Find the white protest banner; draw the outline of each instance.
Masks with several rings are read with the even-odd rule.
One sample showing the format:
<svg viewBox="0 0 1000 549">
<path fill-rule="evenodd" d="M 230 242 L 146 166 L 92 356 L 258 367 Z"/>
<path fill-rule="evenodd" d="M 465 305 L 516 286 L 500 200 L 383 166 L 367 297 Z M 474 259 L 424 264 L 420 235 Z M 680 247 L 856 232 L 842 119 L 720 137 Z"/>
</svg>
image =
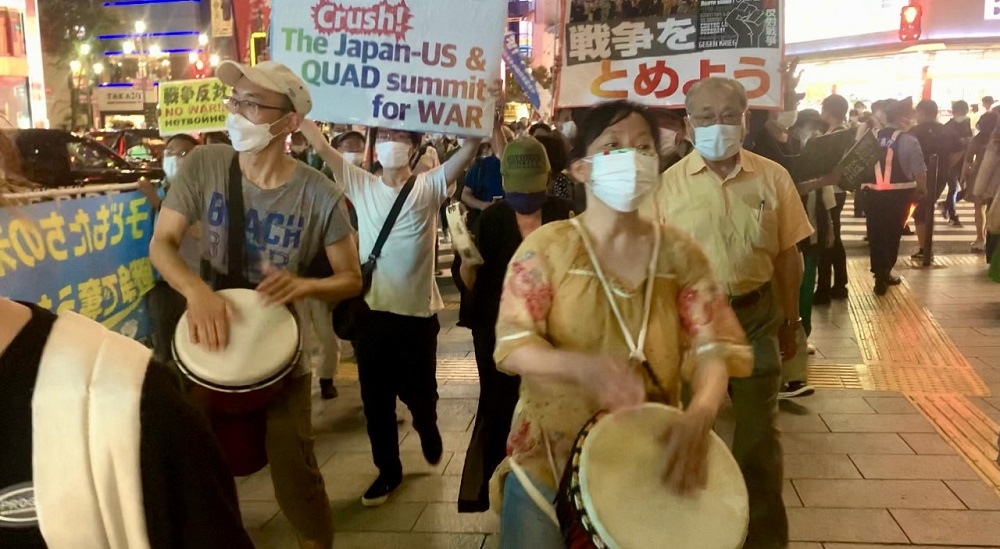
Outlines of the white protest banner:
<svg viewBox="0 0 1000 549">
<path fill-rule="evenodd" d="M 315 103 L 310 118 L 330 122 L 486 137 L 492 132 L 494 100 L 488 90 L 499 76 L 504 26 L 507 14 L 507 1 L 498 0 L 272 0 L 271 58 L 289 66 L 306 81 Z"/>
<path fill-rule="evenodd" d="M 603 2 L 596 0 L 563 0 L 563 47 L 556 99 L 559 107 L 587 106 L 609 100 L 625 99 L 657 107 L 683 107 L 686 93 L 695 82 L 711 76 L 723 76 L 738 79 L 746 88 L 751 107 L 780 108 L 783 100 L 781 73 L 783 58 L 783 0 L 624 0 L 620 2 Z"/>
</svg>

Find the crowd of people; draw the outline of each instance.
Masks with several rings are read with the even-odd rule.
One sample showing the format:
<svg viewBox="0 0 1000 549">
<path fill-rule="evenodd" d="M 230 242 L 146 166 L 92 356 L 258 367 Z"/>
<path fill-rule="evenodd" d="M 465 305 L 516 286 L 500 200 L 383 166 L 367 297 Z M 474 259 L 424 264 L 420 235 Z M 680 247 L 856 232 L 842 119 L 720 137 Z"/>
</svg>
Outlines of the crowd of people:
<svg viewBox="0 0 1000 549">
<path fill-rule="evenodd" d="M 850 131 L 852 144 L 872 132 L 881 160 L 855 196 L 867 223 L 874 294 L 881 297 L 901 281 L 893 272 L 906 219 L 912 214 L 921 244 L 926 241 L 927 197 L 946 194 L 940 210 L 956 225 L 955 199 L 977 204 L 977 252 L 986 247 L 985 208 L 997 191 L 983 161 L 1000 130 L 991 104 L 973 125 L 968 104 L 957 100 L 945 125 L 934 101 L 887 100 L 853 106 L 837 94 L 823 100 L 821 110 L 753 111 L 740 82 L 716 76 L 691 86 L 683 113 L 656 112 L 623 100 L 557 114 L 553 122 L 503 124 L 500 106 L 490 140 L 378 128 L 333 127 L 331 137 L 307 118 L 313 102 L 302 80 L 282 64 L 266 62 L 250 67 L 226 61 L 216 73 L 230 88 L 227 143 L 210 144 L 183 134 L 166 140 L 164 187 L 142 186 L 158 214 L 149 256 L 162 278 L 148 297 L 154 328 L 152 353 L 84 323 L 109 349 L 104 360 L 141 364 L 145 375 L 136 381 L 138 435 L 130 450 L 114 447 L 99 459 L 130 460 L 134 467 L 113 473 L 99 467 L 81 473 L 99 480 L 119 474 L 115 486 L 122 501 L 161 501 L 138 512 L 99 504 L 105 492 L 60 498 L 30 465 L 52 459 L 57 446 L 31 440 L 45 416 L 32 411 L 31 395 L 53 383 L 52 358 L 84 351 L 59 323 L 85 322 L 0 298 L 0 411 L 23 422 L 1 425 L 0 485 L 36 484 L 39 519 L 28 529 L 0 531 L 0 543 L 43 547 L 68 536 L 65 505 L 83 502 L 87 520 L 111 525 L 92 536 L 129 540 L 128 546 L 183 547 L 246 546 L 232 479 L 204 402 L 189 401 L 170 377 L 176 328 L 185 313 L 192 344 L 218 353 L 232 344 L 231 329 L 242 320 L 218 289 L 253 288 L 267 303 L 295 308 L 305 352 L 263 408 L 264 446 L 278 503 L 305 548 L 331 548 L 334 534 L 330 506 L 313 447 L 311 407 L 312 368 L 324 399 L 338 398 L 333 381 L 345 336 L 355 353 L 368 436 L 378 476 L 360 498 L 365 507 L 383 505 L 404 482 L 397 430 L 396 398 L 408 407 L 427 463 L 439 463 L 444 447 L 438 427 L 437 344 L 442 297 L 436 280 L 438 237 L 448 204 L 461 201 L 480 262 L 458 249 L 451 274 L 463 297 L 459 324 L 471 330 L 482 391 L 457 502 L 460 512 L 501 511 L 501 547 L 563 547 L 563 536 L 545 502 L 554 502 L 579 429 L 600 410 L 621 411 L 651 400 L 685 410 L 664 436 L 666 489 L 686 494 L 705 485 L 705 440 L 728 393 L 736 417 L 732 452 L 746 480 L 750 508 L 746 548 L 784 547 L 788 544 L 777 400 L 811 394 L 806 368 L 812 309 L 849 295 L 840 220 L 846 201 L 838 167 L 798 178 L 795 164 L 814 138 Z M 603 10 L 683 10 L 690 2 L 580 1 L 573 7 L 587 18 Z M 63 395 L 75 392 L 72 375 L 62 382 Z M 158 461 L 169 455 L 178 462 L 166 469 Z M 788 96 L 794 98 L 795 78 L 788 77 Z M 343 312 L 354 330 L 334 320 Z"/>
</svg>

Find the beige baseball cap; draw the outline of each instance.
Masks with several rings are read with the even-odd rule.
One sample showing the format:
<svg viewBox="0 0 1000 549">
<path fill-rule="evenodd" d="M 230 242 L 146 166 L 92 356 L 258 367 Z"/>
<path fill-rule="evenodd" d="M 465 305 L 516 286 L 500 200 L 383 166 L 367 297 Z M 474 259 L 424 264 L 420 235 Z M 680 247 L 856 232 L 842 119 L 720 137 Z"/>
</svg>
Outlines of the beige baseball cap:
<svg viewBox="0 0 1000 549">
<path fill-rule="evenodd" d="M 296 112 L 306 116 L 311 110 L 313 105 L 310 93 L 304 81 L 289 68 L 285 65 L 274 61 L 265 61 L 252 66 L 237 63 L 233 61 L 225 61 L 219 65 L 216 71 L 216 75 L 226 86 L 233 87 L 244 77 L 256 84 L 268 90 L 285 95 L 289 98 Z"/>
</svg>

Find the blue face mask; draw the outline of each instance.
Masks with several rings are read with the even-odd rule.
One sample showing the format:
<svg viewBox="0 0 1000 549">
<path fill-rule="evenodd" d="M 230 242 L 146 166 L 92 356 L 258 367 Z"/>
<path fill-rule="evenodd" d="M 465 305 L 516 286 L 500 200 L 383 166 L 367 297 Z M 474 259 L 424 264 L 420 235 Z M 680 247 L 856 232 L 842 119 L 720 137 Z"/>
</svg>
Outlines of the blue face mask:
<svg viewBox="0 0 1000 549">
<path fill-rule="evenodd" d="M 547 196 L 545 192 L 538 192 L 534 193 L 506 193 L 505 200 L 508 204 L 516 213 L 524 215 L 529 215 L 534 213 L 541 209 L 546 200 Z"/>
</svg>

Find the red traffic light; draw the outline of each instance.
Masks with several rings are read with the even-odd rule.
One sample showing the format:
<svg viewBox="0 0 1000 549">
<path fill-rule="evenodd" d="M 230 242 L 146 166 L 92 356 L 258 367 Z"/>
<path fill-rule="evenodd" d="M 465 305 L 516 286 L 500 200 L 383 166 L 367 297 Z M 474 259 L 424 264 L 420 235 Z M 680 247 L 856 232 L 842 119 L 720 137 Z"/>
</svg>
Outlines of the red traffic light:
<svg viewBox="0 0 1000 549">
<path fill-rule="evenodd" d="M 899 33 L 899 37 L 901 41 L 915 41 L 920 39 L 922 32 L 921 24 L 922 14 L 922 7 L 917 4 L 910 4 L 902 8 L 901 13 L 901 19 Z"/>
</svg>

